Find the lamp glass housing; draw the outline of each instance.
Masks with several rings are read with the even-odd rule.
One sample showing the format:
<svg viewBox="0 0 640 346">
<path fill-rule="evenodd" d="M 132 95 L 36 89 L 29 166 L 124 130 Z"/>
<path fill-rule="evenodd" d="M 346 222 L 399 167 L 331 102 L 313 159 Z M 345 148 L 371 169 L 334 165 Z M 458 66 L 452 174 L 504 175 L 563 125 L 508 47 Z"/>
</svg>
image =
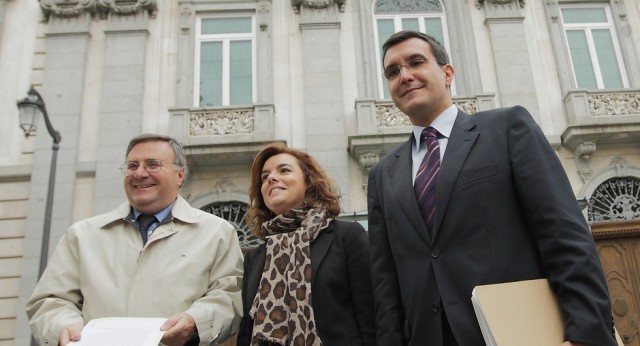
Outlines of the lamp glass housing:
<svg viewBox="0 0 640 346">
<path fill-rule="evenodd" d="M 36 123 L 35 125 L 36 118 L 41 112 L 39 105 L 25 102 L 20 104 L 19 106 L 20 126 L 23 130 L 26 136 L 34 133 L 36 129 Z"/>
</svg>

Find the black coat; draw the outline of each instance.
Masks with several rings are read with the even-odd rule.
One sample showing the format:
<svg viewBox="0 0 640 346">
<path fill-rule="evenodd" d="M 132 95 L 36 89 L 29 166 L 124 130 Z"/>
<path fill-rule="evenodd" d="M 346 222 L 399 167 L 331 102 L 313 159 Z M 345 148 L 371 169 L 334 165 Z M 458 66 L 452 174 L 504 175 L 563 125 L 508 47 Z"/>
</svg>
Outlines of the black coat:
<svg viewBox="0 0 640 346">
<path fill-rule="evenodd" d="M 374 315 L 367 233 L 358 222 L 333 221 L 326 230 L 322 231 L 311 245 L 312 283 L 312 303 L 319 336 L 325 346 L 337 346 L 376 345 L 375 336 Z M 245 258 L 242 296 L 243 302 L 243 315 L 237 341 L 238 346 L 249 346 L 253 327 L 253 320 L 248 314 L 258 288 L 265 262 L 266 244 L 262 245 L 248 252 Z"/>
</svg>

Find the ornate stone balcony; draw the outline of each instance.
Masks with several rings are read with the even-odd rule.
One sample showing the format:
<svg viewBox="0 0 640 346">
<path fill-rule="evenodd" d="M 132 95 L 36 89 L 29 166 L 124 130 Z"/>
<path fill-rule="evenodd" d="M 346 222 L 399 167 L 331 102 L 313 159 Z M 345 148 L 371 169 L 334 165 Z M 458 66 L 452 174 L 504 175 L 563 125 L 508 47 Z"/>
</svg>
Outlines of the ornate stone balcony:
<svg viewBox="0 0 640 346">
<path fill-rule="evenodd" d="M 586 142 L 591 142 L 596 144 L 613 143 L 622 143 L 640 140 L 640 90 L 632 90 L 628 89 L 622 90 L 590 91 L 580 89 L 568 93 L 565 99 L 568 120 L 566 129 L 562 135 L 562 143 L 573 150 Z"/>
<path fill-rule="evenodd" d="M 567 114 L 567 127 L 561 136 L 563 145 L 573 150 L 579 174 L 583 181 L 588 181 L 591 177 L 590 158 L 599 145 L 618 145 L 640 141 L 640 91 L 631 89 L 598 91 L 591 91 L 580 89 L 568 93 L 565 98 L 565 102 Z"/>
<path fill-rule="evenodd" d="M 386 154 L 399 144 L 407 140 L 412 128 L 409 118 L 394 106 L 390 100 L 356 100 L 355 104 L 357 123 L 357 134 L 348 137 L 348 149 L 351 155 L 359 162 L 365 184 L 367 180 L 368 170 Z M 494 95 L 480 95 L 472 98 L 454 97 L 454 104 L 466 113 L 473 114 L 480 111 L 494 108 Z"/>
<path fill-rule="evenodd" d="M 270 104 L 261 105 L 257 104 L 249 107 L 230 107 L 179 109 L 171 109 L 172 118 L 170 126 L 170 135 L 181 141 L 185 148 L 190 165 L 209 165 L 251 162 L 255 154 L 266 144 L 274 141 L 274 106 Z"/>
</svg>

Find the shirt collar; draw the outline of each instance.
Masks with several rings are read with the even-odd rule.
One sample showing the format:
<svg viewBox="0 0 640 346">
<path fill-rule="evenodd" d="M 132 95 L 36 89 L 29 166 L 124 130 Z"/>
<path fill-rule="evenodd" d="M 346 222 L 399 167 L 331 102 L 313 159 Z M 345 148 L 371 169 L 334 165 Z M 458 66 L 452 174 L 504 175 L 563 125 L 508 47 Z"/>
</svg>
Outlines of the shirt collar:
<svg viewBox="0 0 640 346">
<path fill-rule="evenodd" d="M 434 119 L 430 126 L 436 129 L 440 135 L 445 138 L 449 138 L 454 124 L 457 116 L 458 110 L 456 106 L 452 104 L 452 105 Z M 413 126 L 413 133 L 415 140 L 416 149 L 420 149 L 420 138 L 421 134 L 425 127 L 419 126 Z"/>
<path fill-rule="evenodd" d="M 176 202 L 175 199 L 171 204 L 157 213 L 155 215 L 156 219 L 161 222 L 162 221 L 170 214 L 173 207 Z M 140 214 L 142 214 L 141 212 L 137 210 L 132 207 L 132 211 L 133 213 L 134 219 L 137 219 Z"/>
</svg>

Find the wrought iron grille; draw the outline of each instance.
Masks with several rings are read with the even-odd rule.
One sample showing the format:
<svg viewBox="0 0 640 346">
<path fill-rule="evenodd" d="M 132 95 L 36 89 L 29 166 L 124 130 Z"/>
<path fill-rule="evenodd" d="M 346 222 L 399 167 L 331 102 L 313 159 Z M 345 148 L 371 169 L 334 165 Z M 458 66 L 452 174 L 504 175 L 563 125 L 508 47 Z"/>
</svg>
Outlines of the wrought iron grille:
<svg viewBox="0 0 640 346">
<path fill-rule="evenodd" d="M 640 219 L 640 179 L 633 177 L 616 177 L 607 180 L 598 186 L 589 199 L 588 208 L 588 217 L 589 221 L 597 222 L 608 221 L 620 221 L 625 220 Z"/>
<path fill-rule="evenodd" d="M 245 217 L 248 207 L 246 203 L 235 201 L 227 201 L 225 202 L 216 202 L 205 206 L 202 210 L 220 217 L 226 220 L 234 226 L 238 235 L 239 241 L 241 247 L 254 247 L 259 245 L 261 241 L 251 233 L 245 222 Z"/>
</svg>

